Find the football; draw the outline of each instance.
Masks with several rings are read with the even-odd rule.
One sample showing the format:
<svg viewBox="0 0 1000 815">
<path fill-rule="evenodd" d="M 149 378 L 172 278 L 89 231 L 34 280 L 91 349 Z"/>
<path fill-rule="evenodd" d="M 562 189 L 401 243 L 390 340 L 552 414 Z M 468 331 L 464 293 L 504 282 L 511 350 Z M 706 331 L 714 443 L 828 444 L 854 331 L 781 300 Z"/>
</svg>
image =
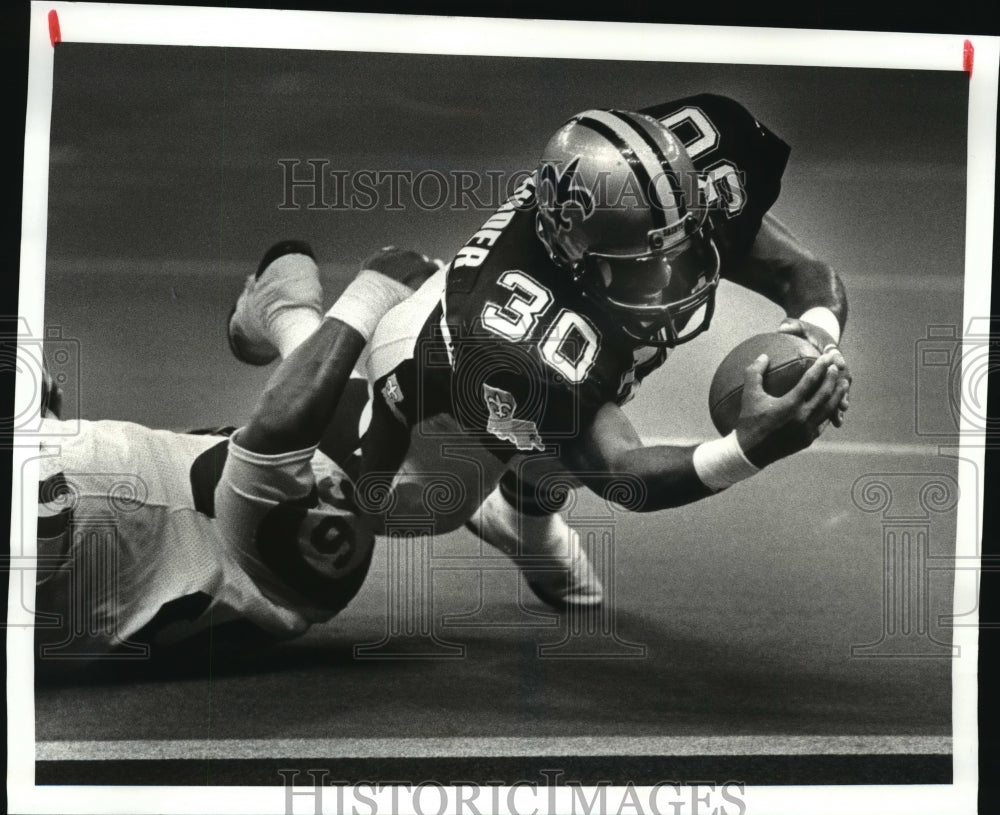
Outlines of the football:
<svg viewBox="0 0 1000 815">
<path fill-rule="evenodd" d="M 738 345 L 728 353 L 716 370 L 709 390 L 709 412 L 714 425 L 721 435 L 726 435 L 733 430 L 739 417 L 746 369 L 759 355 L 766 354 L 770 360 L 763 376 L 763 389 L 771 396 L 779 397 L 789 392 L 821 353 L 811 343 L 797 336 L 783 333 L 766 333 L 753 336 Z"/>
</svg>

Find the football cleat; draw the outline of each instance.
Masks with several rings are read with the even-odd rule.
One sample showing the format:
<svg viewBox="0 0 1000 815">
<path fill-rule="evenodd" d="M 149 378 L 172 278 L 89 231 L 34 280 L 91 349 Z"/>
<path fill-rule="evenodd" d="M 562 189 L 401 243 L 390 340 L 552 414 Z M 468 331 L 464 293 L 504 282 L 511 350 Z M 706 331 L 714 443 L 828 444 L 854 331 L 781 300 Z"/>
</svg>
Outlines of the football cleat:
<svg viewBox="0 0 1000 815">
<path fill-rule="evenodd" d="M 561 610 L 571 606 L 597 606 L 603 601 L 603 587 L 583 549 L 579 534 L 569 526 L 559 513 L 541 516 L 521 515 L 496 488 L 466 524 L 468 529 L 512 559 L 519 568 L 527 583 L 537 597 L 549 606 Z"/>
<path fill-rule="evenodd" d="M 313 252 L 309 245 L 300 241 L 290 240 L 275 244 L 266 252 L 255 273 L 247 277 L 243 290 L 229 315 L 227 333 L 230 348 L 237 359 L 249 364 L 259 366 L 267 365 L 279 356 L 279 350 L 270 337 L 268 324 L 273 315 L 287 308 L 308 308 L 322 316 L 322 288 Z"/>
</svg>

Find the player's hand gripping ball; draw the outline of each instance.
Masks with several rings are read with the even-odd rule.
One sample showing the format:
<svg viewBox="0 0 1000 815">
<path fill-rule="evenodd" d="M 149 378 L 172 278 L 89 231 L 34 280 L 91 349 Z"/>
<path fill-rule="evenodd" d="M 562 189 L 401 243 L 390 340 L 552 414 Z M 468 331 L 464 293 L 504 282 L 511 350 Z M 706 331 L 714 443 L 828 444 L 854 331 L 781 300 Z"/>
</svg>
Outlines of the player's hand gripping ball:
<svg viewBox="0 0 1000 815">
<path fill-rule="evenodd" d="M 753 336 L 736 346 L 724 359 L 715 372 L 709 391 L 709 411 L 714 425 L 721 435 L 726 435 L 734 429 L 739 418 L 747 367 L 762 354 L 766 354 L 770 362 L 763 376 L 763 387 L 765 392 L 774 397 L 783 396 L 791 390 L 821 353 L 808 341 L 792 334 L 780 333 L 767 333 Z"/>
</svg>

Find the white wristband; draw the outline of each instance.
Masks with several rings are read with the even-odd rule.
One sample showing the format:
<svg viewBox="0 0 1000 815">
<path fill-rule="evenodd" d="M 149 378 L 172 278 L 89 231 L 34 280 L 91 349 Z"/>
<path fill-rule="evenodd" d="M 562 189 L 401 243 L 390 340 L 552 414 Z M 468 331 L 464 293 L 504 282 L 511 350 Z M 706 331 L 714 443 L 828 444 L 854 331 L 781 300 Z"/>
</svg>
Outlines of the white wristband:
<svg viewBox="0 0 1000 815">
<path fill-rule="evenodd" d="M 803 313 L 799 318 L 800 321 L 807 322 L 824 330 L 831 335 L 836 343 L 839 343 L 841 330 L 839 321 L 836 316 L 829 308 L 823 307 L 814 307 Z"/>
<path fill-rule="evenodd" d="M 386 313 L 413 293 L 409 287 L 379 272 L 371 270 L 362 270 L 348 286 L 327 313 L 325 317 L 337 319 L 357 330 L 367 342 L 371 337 L 379 322 Z"/>
<path fill-rule="evenodd" d="M 700 444 L 694 451 L 693 462 L 697 476 L 706 486 L 715 491 L 720 491 L 759 472 L 759 468 L 752 464 L 746 457 L 739 444 L 735 430 L 725 437 Z"/>
</svg>

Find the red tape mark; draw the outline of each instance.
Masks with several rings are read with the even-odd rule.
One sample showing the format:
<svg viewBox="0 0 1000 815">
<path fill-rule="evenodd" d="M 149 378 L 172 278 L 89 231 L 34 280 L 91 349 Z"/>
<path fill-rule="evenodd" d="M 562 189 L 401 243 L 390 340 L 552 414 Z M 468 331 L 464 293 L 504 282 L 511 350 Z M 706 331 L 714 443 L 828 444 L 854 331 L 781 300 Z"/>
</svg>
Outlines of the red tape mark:
<svg viewBox="0 0 1000 815">
<path fill-rule="evenodd" d="M 974 47 L 970 40 L 966 39 L 964 42 L 963 51 L 963 67 L 966 73 L 971 77 L 973 71 L 974 57 Z"/>
<path fill-rule="evenodd" d="M 50 10 L 48 14 L 48 20 L 50 39 L 53 48 L 61 42 L 61 33 L 57 10 Z"/>
</svg>

